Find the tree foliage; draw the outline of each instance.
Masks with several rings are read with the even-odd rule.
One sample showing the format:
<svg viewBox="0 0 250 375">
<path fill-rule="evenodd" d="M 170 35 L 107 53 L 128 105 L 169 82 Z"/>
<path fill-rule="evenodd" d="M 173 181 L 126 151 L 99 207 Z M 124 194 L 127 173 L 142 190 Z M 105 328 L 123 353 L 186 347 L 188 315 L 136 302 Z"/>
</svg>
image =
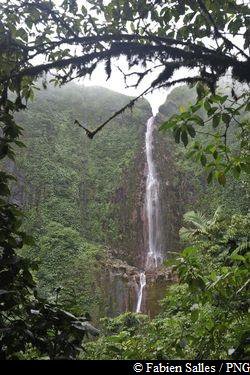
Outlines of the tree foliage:
<svg viewBox="0 0 250 375">
<path fill-rule="evenodd" d="M 115 319 L 104 321 L 103 335 L 98 341 L 87 346 L 87 356 L 96 356 L 101 359 L 111 358 L 116 359 L 183 359 L 245 359 L 249 356 L 248 302 L 247 301 L 249 281 L 249 216 L 235 215 L 229 219 L 218 209 L 209 221 L 198 213 L 190 212 L 185 215 L 186 226 L 181 231 L 181 235 L 188 246 L 174 259 L 167 261 L 166 265 L 174 267 L 178 275 L 179 282 L 170 287 L 162 303 L 162 312 L 150 322 L 147 317 L 132 314 L 126 314 Z"/>
<path fill-rule="evenodd" d="M 199 163 L 205 170 L 207 174 L 207 182 L 210 183 L 214 179 L 222 185 L 226 185 L 226 174 L 232 173 L 235 178 L 239 179 L 241 172 L 249 173 L 248 135 L 249 133 L 249 115 L 244 115 L 250 108 L 246 93 L 242 94 L 241 99 L 234 100 L 228 95 L 218 94 L 206 94 L 202 90 L 202 94 L 198 95 L 196 102 L 187 108 L 180 107 L 180 112 L 171 116 L 166 122 L 161 125 L 161 130 L 165 131 L 172 129 L 174 138 L 176 143 L 182 143 L 186 147 L 191 142 L 187 156 Z M 203 138 L 198 136 L 203 134 Z"/>
</svg>

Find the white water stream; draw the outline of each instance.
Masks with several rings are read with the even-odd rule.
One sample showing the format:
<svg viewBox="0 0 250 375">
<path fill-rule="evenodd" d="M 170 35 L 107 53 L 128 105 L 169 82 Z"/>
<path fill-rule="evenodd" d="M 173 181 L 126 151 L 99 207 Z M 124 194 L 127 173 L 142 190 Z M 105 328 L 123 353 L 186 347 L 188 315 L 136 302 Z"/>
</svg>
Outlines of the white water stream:
<svg viewBox="0 0 250 375">
<path fill-rule="evenodd" d="M 148 226 L 147 230 L 148 236 L 148 246 L 146 258 L 145 270 L 156 268 L 162 263 L 161 246 L 161 237 L 160 214 L 159 187 L 159 183 L 157 177 L 153 156 L 153 141 L 154 119 L 153 115 L 147 122 L 147 126 L 145 138 L 146 159 L 148 170 L 146 184 L 146 213 Z M 140 286 L 138 290 L 136 312 L 141 312 L 142 304 L 143 290 L 147 283 L 145 271 L 140 273 Z"/>
<path fill-rule="evenodd" d="M 146 277 L 145 272 L 141 272 L 140 275 L 140 287 L 138 292 L 137 301 L 136 311 L 137 313 L 141 312 L 141 306 L 142 302 L 143 290 L 146 284 Z"/>
</svg>

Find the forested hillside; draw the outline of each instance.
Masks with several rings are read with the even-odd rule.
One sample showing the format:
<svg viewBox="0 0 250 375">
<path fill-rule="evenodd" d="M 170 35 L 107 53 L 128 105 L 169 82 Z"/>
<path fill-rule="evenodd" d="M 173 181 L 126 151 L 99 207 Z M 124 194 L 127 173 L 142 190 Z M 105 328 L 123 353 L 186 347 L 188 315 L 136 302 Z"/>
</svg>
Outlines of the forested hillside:
<svg viewBox="0 0 250 375">
<path fill-rule="evenodd" d="M 24 206 L 26 217 L 24 225 L 28 232 L 33 234 L 37 240 L 37 246 L 24 250 L 27 256 L 39 261 L 40 267 L 37 275 L 41 292 L 52 298 L 56 298 L 56 288 L 61 287 L 60 295 L 69 309 L 83 313 L 91 309 L 93 316 L 106 313 L 110 303 L 108 295 L 104 297 L 108 285 L 102 287 L 100 280 L 105 279 L 106 270 L 101 268 L 101 259 L 105 264 L 108 249 L 112 248 L 117 257 L 123 256 L 124 261 L 130 258 L 130 263 L 136 264 L 129 253 L 137 250 L 133 243 L 141 237 L 131 221 L 131 211 L 141 206 L 136 201 L 140 186 L 138 164 L 143 166 L 143 142 L 145 123 L 151 112 L 149 104 L 145 101 L 139 102 L 133 110 L 128 112 L 116 120 L 92 142 L 86 138 L 84 131 L 74 124 L 74 119 L 79 118 L 91 128 L 125 103 L 128 97 L 100 88 L 85 88 L 72 84 L 64 89 L 50 89 L 39 93 L 27 112 L 18 117 L 25 130 L 23 140 L 27 146 L 15 167 L 15 173 L 20 176 L 20 184 L 13 186 L 13 200 Z"/>
<path fill-rule="evenodd" d="M 25 229 L 36 238 L 36 246 L 24 249 L 25 256 L 39 262 L 39 270 L 36 275 L 40 293 L 53 300 L 57 298 L 70 310 L 81 315 L 90 310 L 95 319 L 108 315 L 112 316 L 125 311 L 134 311 L 136 299 L 135 293 L 139 283 L 138 271 L 147 241 L 145 230 L 145 181 L 146 173 L 144 145 L 146 120 L 151 116 L 150 105 L 145 101 L 139 102 L 132 111 L 128 111 L 118 118 L 93 141 L 87 139 L 82 129 L 73 123 L 76 117 L 92 128 L 126 103 L 127 97 L 102 88 L 88 88 L 72 84 L 60 90 L 50 87 L 38 94 L 28 111 L 17 118 L 25 129 L 23 140 L 27 148 L 21 153 L 14 171 L 19 177 L 19 185 L 13 185 L 13 200 L 24 207 L 26 218 L 24 224 Z M 183 214 L 191 209 L 210 215 L 220 206 L 228 214 L 244 212 L 247 206 L 244 180 L 240 183 L 230 182 L 224 187 L 218 188 L 218 184 L 207 185 L 203 170 L 191 160 L 186 160 L 184 150 L 173 142 L 170 134 L 161 132 L 156 126 L 154 133 L 156 146 L 154 151 L 158 173 L 160 178 L 164 234 L 165 258 L 172 257 L 172 253 L 180 250 L 182 246 L 178 234 L 183 222 Z M 165 104 L 159 109 L 158 122 L 178 112 L 180 107 L 195 100 L 195 92 L 182 85 L 170 93 Z M 159 309 L 159 301 L 164 295 L 167 284 L 154 275 L 147 292 L 148 308 L 154 315 Z M 208 203 L 206 197 L 208 193 L 211 198 Z"/>
</svg>

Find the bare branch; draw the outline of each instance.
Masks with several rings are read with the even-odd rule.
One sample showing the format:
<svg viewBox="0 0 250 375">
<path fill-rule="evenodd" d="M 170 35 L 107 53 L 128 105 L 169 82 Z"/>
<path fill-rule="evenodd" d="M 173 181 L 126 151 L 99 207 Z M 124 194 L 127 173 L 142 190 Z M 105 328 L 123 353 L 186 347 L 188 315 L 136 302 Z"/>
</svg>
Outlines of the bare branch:
<svg viewBox="0 0 250 375">
<path fill-rule="evenodd" d="M 139 95 L 131 100 L 130 102 L 123 107 L 117 111 L 110 117 L 98 127 L 93 131 L 91 131 L 82 125 L 80 124 L 78 120 L 77 121 L 76 119 L 74 123 L 78 125 L 85 130 L 87 136 L 91 139 L 93 139 L 96 134 L 104 128 L 104 126 L 108 124 L 111 120 L 115 118 L 129 108 L 132 109 L 132 108 L 137 100 L 147 93 L 150 90 L 151 86 L 148 88 Z"/>
</svg>

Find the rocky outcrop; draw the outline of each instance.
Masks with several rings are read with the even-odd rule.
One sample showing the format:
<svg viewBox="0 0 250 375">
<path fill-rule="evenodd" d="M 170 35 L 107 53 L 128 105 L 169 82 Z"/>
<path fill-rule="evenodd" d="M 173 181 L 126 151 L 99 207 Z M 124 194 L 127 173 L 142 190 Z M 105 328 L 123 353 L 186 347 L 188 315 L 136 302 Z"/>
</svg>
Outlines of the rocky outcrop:
<svg viewBox="0 0 250 375">
<path fill-rule="evenodd" d="M 117 258 L 112 254 L 117 254 L 116 251 L 108 250 L 106 258 L 101 263 L 100 271 L 98 277 L 98 283 L 103 286 L 104 298 L 106 302 L 105 314 L 111 317 L 127 311 L 135 311 L 136 309 L 137 296 L 140 285 L 140 273 L 142 271 L 138 268 L 130 265 L 125 261 Z M 155 316 L 159 311 L 160 307 L 159 302 L 164 296 L 168 287 L 176 280 L 176 276 L 173 272 L 171 268 L 162 267 L 154 270 L 149 270 L 146 272 L 147 284 L 143 295 L 142 306 L 142 312 L 147 314 L 151 317 Z"/>
<path fill-rule="evenodd" d="M 107 316 L 115 316 L 126 311 L 135 311 L 136 296 L 138 285 L 138 268 L 128 265 L 125 261 L 109 256 L 101 266 L 102 272 L 100 280 L 101 285 L 103 285 L 107 303 L 106 312 Z"/>
<path fill-rule="evenodd" d="M 142 307 L 142 311 L 152 317 L 159 313 L 160 309 L 160 302 L 166 294 L 167 290 L 171 284 L 177 281 L 177 277 L 172 268 L 168 268 L 163 266 L 150 272 L 150 271 L 146 272 L 147 282 L 144 301 Z"/>
</svg>

